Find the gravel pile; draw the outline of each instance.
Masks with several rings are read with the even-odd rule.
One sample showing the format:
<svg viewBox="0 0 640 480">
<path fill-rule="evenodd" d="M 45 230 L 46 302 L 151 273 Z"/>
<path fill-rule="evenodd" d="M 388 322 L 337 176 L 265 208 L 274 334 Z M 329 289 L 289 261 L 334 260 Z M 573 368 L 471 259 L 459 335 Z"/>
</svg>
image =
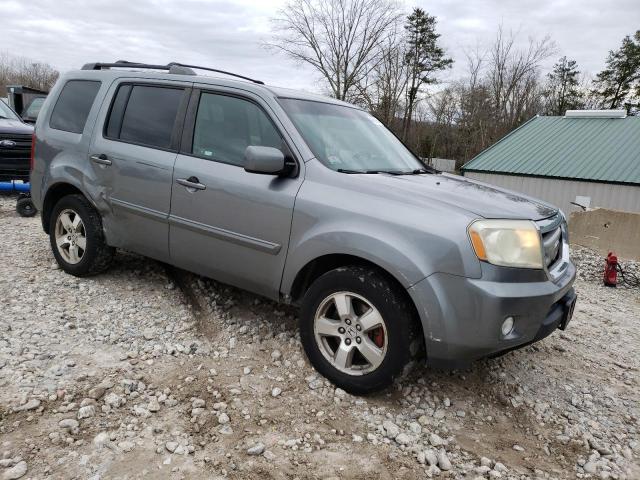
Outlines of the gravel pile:
<svg viewBox="0 0 640 480">
<path fill-rule="evenodd" d="M 584 280 L 592 282 L 602 282 L 606 258 L 596 252 L 585 247 L 577 246 L 572 246 L 571 257 L 578 268 L 578 277 Z M 619 261 L 622 268 L 624 276 L 619 273 L 618 275 L 619 287 L 624 288 L 635 288 L 640 289 L 640 262 L 620 259 Z"/>
<path fill-rule="evenodd" d="M 587 266 L 602 263 L 590 254 L 575 250 L 583 272 L 575 285 L 580 299 L 569 330 L 552 334 L 548 339 L 497 359 L 482 361 L 463 371 L 441 372 L 420 366 L 386 392 L 358 398 L 332 386 L 310 367 L 301 349 L 296 326 L 296 310 L 197 276 L 171 269 L 135 255 L 119 252 L 114 268 L 95 278 L 77 279 L 57 270 L 38 219 L 17 218 L 12 198 L 0 197 L 0 362 L 0 479 L 37 478 L 196 478 L 257 478 L 488 479 L 569 478 L 640 479 L 639 387 L 640 351 L 640 297 L 633 289 L 609 289 L 600 285 L 600 274 L 587 275 Z"/>
</svg>

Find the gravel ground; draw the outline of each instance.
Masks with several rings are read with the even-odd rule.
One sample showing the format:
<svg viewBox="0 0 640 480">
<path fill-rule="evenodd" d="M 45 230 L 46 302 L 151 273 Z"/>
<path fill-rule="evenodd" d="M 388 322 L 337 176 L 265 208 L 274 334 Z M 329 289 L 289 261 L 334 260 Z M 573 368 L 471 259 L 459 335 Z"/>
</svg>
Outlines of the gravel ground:
<svg viewBox="0 0 640 480">
<path fill-rule="evenodd" d="M 582 272 L 575 286 L 580 298 L 573 321 L 566 332 L 556 332 L 546 340 L 497 359 L 478 362 L 466 371 L 441 372 L 418 366 L 395 387 L 376 395 L 354 398 L 320 378 L 306 361 L 297 337 L 295 310 L 191 274 L 167 269 L 154 261 L 120 251 L 114 267 L 100 276 L 79 280 L 56 268 L 38 218 L 17 218 L 14 197 L 0 198 L 0 456 L 0 479 L 33 478 L 123 479 L 130 478 L 304 478 L 421 479 L 429 477 L 475 478 L 640 478 L 639 387 L 640 349 L 640 289 L 605 288 L 598 282 L 602 259 L 583 249 L 574 252 Z"/>
</svg>

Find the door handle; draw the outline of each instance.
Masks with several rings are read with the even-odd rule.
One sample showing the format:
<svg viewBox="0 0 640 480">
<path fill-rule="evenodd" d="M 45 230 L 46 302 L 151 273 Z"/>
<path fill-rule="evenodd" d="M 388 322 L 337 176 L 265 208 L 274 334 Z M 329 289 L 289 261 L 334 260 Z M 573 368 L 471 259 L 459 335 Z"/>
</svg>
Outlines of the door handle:
<svg viewBox="0 0 640 480">
<path fill-rule="evenodd" d="M 206 188 L 205 184 L 200 183 L 198 177 L 192 176 L 187 179 L 180 178 L 176 179 L 176 183 L 177 183 L 191 190 L 205 190 Z"/>
<path fill-rule="evenodd" d="M 104 154 L 95 154 L 90 156 L 91 161 L 92 161 L 97 164 L 102 165 L 108 166 L 112 165 L 112 161 L 108 159 L 106 155 Z"/>
</svg>

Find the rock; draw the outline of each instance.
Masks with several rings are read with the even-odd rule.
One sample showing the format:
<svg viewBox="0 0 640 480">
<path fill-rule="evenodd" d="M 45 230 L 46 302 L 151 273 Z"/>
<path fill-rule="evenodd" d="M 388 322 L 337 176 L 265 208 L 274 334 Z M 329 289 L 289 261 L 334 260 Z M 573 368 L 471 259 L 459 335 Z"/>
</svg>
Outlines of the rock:
<svg viewBox="0 0 640 480">
<path fill-rule="evenodd" d="M 257 444 L 247 449 L 247 454 L 252 456 L 261 455 L 264 451 L 266 446 L 262 443 L 257 443 Z"/>
<path fill-rule="evenodd" d="M 174 453 L 178 447 L 179 446 L 178 442 L 173 441 L 169 441 L 165 443 L 165 449 L 171 453 Z"/>
<path fill-rule="evenodd" d="M 206 403 L 204 399 L 197 398 L 192 401 L 192 408 L 201 408 L 205 407 Z"/>
<path fill-rule="evenodd" d="M 2 476 L 2 480 L 14 480 L 18 479 L 22 477 L 27 473 L 28 467 L 26 461 L 21 461 L 9 469 L 5 470 Z"/>
<path fill-rule="evenodd" d="M 273 361 L 276 361 L 281 359 L 282 355 L 280 351 L 279 350 L 275 350 L 271 353 L 271 357 Z"/>
<path fill-rule="evenodd" d="M 118 448 L 119 448 L 124 452 L 128 452 L 132 451 L 135 447 L 135 443 L 131 441 L 123 441 L 118 443 Z"/>
<path fill-rule="evenodd" d="M 110 442 L 110 438 L 108 433 L 106 432 L 101 432 L 94 437 L 93 442 L 95 446 L 99 449 L 100 449 L 104 446 L 108 446 Z"/>
<path fill-rule="evenodd" d="M 429 442 L 432 446 L 437 447 L 441 446 L 445 443 L 443 439 L 438 435 L 432 432 L 429 436 Z"/>
<path fill-rule="evenodd" d="M 155 330 L 151 328 L 148 328 L 144 330 L 143 335 L 144 339 L 149 341 L 155 339 L 156 337 L 156 332 Z"/>
<path fill-rule="evenodd" d="M 422 432 L 422 428 L 421 425 L 417 422 L 411 422 L 409 425 L 409 430 L 413 433 L 417 435 L 418 435 Z"/>
<path fill-rule="evenodd" d="M 74 430 L 78 428 L 79 427 L 79 423 L 76 419 L 70 418 L 66 419 L 64 419 L 59 422 L 59 427 L 69 430 Z"/>
<path fill-rule="evenodd" d="M 95 406 L 91 405 L 87 405 L 80 408 L 77 413 L 77 418 L 79 419 L 83 419 L 92 417 L 96 415 L 96 410 Z"/>
<path fill-rule="evenodd" d="M 512 448 L 516 451 L 523 452 L 525 449 L 519 445 L 515 444 Z"/>
<path fill-rule="evenodd" d="M 398 444 L 403 445 L 409 445 L 411 442 L 411 437 L 405 433 L 399 433 L 395 438 L 395 440 Z"/>
<path fill-rule="evenodd" d="M 390 438 L 394 439 L 399 435 L 400 431 L 399 427 L 394 423 L 388 420 L 385 420 L 382 425 L 385 431 L 385 435 Z"/>
<path fill-rule="evenodd" d="M 268 451 L 264 451 L 263 456 L 266 460 L 271 461 L 275 460 L 277 458 L 275 454 L 273 452 L 266 450 Z"/>
<path fill-rule="evenodd" d="M 489 458 L 485 457 L 481 457 L 480 462 L 481 466 L 491 467 L 492 466 L 492 462 Z"/>
<path fill-rule="evenodd" d="M 229 415 L 223 412 L 219 414 L 217 418 L 219 424 L 222 425 L 228 424 L 230 421 Z"/>
<path fill-rule="evenodd" d="M 424 454 L 426 462 L 430 465 L 437 465 L 438 461 L 438 456 L 435 451 L 431 450 L 432 449 L 428 449 L 424 451 Z"/>
<path fill-rule="evenodd" d="M 92 399 L 97 400 L 101 399 L 105 394 L 107 389 L 103 386 L 99 385 L 92 388 L 88 391 L 87 396 Z"/>
<path fill-rule="evenodd" d="M 137 417 L 147 418 L 151 416 L 151 412 L 144 407 L 140 405 L 135 405 L 134 408 L 134 412 Z"/>
<path fill-rule="evenodd" d="M 446 471 L 450 470 L 452 467 L 451 463 L 445 451 L 443 449 L 438 455 L 438 466 L 441 470 Z"/>
<path fill-rule="evenodd" d="M 159 411 L 161 407 L 159 402 L 158 402 L 155 398 L 151 400 L 148 405 L 147 408 L 149 411 L 154 413 Z"/>
<path fill-rule="evenodd" d="M 123 405 L 126 401 L 123 397 L 113 392 L 108 393 L 104 398 L 104 403 L 107 405 L 112 408 L 118 408 Z"/>
<path fill-rule="evenodd" d="M 229 435 L 233 434 L 233 430 L 231 426 L 228 424 L 224 424 L 226 425 L 222 425 L 218 430 L 219 433 L 223 435 Z"/>
<path fill-rule="evenodd" d="M 589 461 L 583 466 L 583 471 L 584 469 L 585 473 L 592 474 L 596 474 L 597 472 L 597 466 L 595 462 Z"/>
<path fill-rule="evenodd" d="M 506 473 L 507 471 L 507 470 L 506 466 L 499 462 L 496 462 L 494 466 L 494 470 L 502 473 Z"/>
<path fill-rule="evenodd" d="M 41 404 L 41 401 L 37 399 L 30 399 L 28 402 L 23 405 L 15 407 L 12 409 L 16 412 L 24 411 L 28 411 L 37 409 Z M 18 478 L 20 477 L 15 477 Z"/>
<path fill-rule="evenodd" d="M 273 388 L 271 393 L 272 397 L 276 397 L 280 395 L 282 393 L 282 389 L 278 387 L 274 387 L 276 388 Z"/>
</svg>

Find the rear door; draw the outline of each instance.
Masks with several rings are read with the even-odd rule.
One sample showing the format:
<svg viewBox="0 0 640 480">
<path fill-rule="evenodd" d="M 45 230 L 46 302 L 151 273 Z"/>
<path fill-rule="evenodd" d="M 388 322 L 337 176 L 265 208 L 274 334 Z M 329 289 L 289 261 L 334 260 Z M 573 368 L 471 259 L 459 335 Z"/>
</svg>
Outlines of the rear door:
<svg viewBox="0 0 640 480">
<path fill-rule="evenodd" d="M 292 143 L 266 102 L 256 95 L 236 89 L 209 89 L 194 89 L 185 124 L 182 147 L 175 164 L 170 223 L 170 247 L 172 262 L 180 267 L 277 299 L 288 245 L 294 201 L 303 179 L 301 162 L 296 162 L 291 149 Z M 244 170 L 244 151 L 250 145 L 275 147 L 283 151 L 288 162 L 295 167 L 293 175 L 286 177 L 249 173 Z"/>
<path fill-rule="evenodd" d="M 90 163 L 97 177 L 101 179 L 103 194 L 111 209 L 111 214 L 104 217 L 110 244 L 165 261 L 169 260 L 168 237 L 168 219 L 170 207 L 172 176 L 190 91 L 190 82 L 156 82 L 137 79 L 133 80 L 122 79 L 113 85 L 107 102 L 102 106 L 101 124 L 97 126 L 89 156 Z"/>
</svg>

